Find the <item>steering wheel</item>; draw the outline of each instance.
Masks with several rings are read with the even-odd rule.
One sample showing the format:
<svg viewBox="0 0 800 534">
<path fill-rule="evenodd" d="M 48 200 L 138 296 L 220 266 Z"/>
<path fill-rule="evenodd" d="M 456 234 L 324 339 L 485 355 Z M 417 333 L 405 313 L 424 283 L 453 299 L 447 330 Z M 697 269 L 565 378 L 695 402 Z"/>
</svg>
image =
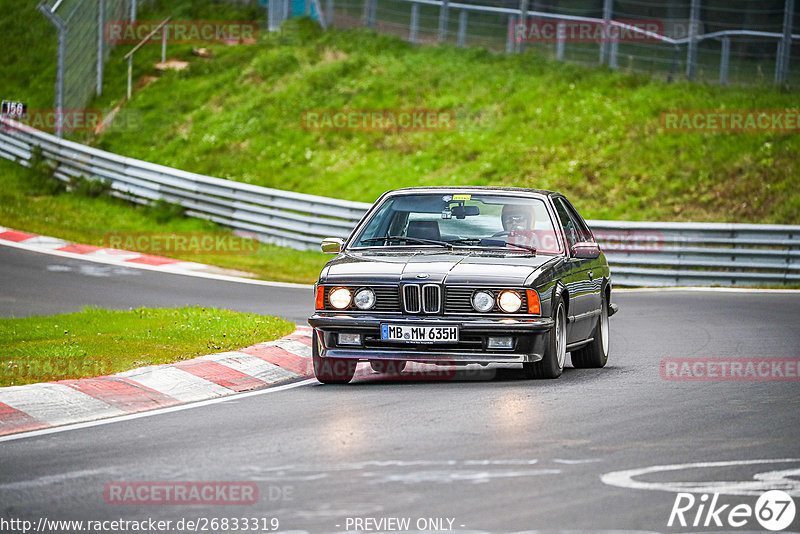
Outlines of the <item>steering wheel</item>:
<svg viewBox="0 0 800 534">
<path fill-rule="evenodd" d="M 509 231 L 502 231 L 494 234 L 490 237 L 502 237 L 509 236 L 511 232 Z"/>
</svg>

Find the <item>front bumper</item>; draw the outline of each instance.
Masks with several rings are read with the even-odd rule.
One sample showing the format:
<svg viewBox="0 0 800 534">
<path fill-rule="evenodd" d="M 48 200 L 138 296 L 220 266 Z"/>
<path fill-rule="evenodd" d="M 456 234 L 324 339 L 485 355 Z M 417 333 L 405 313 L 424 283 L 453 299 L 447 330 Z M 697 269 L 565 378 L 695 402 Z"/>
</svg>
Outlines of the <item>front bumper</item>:
<svg viewBox="0 0 800 534">
<path fill-rule="evenodd" d="M 504 363 L 519 363 L 540 361 L 543 355 L 547 336 L 553 325 L 552 318 L 471 318 L 442 316 L 430 317 L 412 317 L 393 314 L 355 315 L 320 312 L 308 319 L 309 324 L 317 330 L 322 340 L 314 339 L 320 357 L 366 360 L 403 360 L 437 364 Z M 450 344 L 420 344 L 389 342 L 380 340 L 381 323 L 394 325 L 421 326 L 454 325 L 459 327 L 459 342 Z M 489 337 L 513 337 L 512 349 L 489 350 L 487 344 Z M 362 335 L 362 345 L 338 345 L 338 333 L 357 333 Z"/>
</svg>

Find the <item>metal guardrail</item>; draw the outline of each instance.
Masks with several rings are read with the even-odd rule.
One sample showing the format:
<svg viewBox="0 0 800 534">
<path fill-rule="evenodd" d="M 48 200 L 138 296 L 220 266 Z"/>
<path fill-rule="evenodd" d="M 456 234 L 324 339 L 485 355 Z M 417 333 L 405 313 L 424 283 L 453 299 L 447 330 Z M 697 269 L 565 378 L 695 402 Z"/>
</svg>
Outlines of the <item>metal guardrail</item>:
<svg viewBox="0 0 800 534">
<path fill-rule="evenodd" d="M 207 219 L 233 229 L 253 233 L 262 241 L 303 250 L 317 250 L 323 237 L 347 237 L 371 204 L 278 190 L 201 175 L 121 156 L 62 139 L 7 119 L 0 119 L 0 156 L 29 167 L 34 147 L 40 146 L 44 157 L 55 165 L 55 177 L 67 183 L 75 177 L 107 180 L 114 196 L 142 204 L 160 199 L 182 205 L 188 215 Z M 800 226 L 708 223 L 668 223 L 589 220 L 589 224 L 605 251 L 613 272 L 615 285 L 639 285 L 644 286 L 788 284 L 800 284 Z"/>
</svg>

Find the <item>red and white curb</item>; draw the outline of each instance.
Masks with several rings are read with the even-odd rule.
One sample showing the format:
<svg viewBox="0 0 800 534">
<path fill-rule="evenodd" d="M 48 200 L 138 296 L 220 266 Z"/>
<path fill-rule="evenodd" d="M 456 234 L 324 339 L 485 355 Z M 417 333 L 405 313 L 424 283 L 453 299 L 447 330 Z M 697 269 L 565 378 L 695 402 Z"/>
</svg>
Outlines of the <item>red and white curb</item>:
<svg viewBox="0 0 800 534">
<path fill-rule="evenodd" d="M 57 256 L 146 270 L 163 272 L 212 279 L 266 286 L 308 289 L 314 286 L 303 284 L 278 282 L 245 278 L 249 273 L 227 269 L 200 263 L 186 261 L 125 250 L 74 243 L 56 238 L 34 234 L 0 226 L 0 245 Z"/>
<path fill-rule="evenodd" d="M 56 251 L 71 254 L 76 254 L 88 259 L 97 259 L 112 263 L 148 265 L 152 266 L 167 267 L 171 270 L 180 271 L 193 271 L 211 269 L 208 265 L 141 253 L 110 248 L 72 243 L 61 239 L 33 234 L 3 227 L 0 227 L 0 240 L 24 245 L 30 250 L 39 250 L 43 252 Z"/>
<path fill-rule="evenodd" d="M 294 379 L 313 376 L 311 357 L 311 328 L 298 327 L 294 333 L 278 340 L 261 343 L 239 350 L 208 355 L 177 363 L 139 368 L 107 376 L 0 388 L 0 436 L 82 422 L 92 421 L 221 397 Z"/>
</svg>

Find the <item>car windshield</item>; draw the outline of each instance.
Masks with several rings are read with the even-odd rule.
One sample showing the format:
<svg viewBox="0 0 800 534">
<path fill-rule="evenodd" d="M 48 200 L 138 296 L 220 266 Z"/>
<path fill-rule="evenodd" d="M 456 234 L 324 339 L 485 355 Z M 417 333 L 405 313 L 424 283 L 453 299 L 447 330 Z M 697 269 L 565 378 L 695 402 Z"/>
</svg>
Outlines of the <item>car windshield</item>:
<svg viewBox="0 0 800 534">
<path fill-rule="evenodd" d="M 363 225 L 361 231 L 350 244 L 350 248 L 377 247 L 443 247 L 504 248 L 525 253 L 537 252 L 552 253 L 560 252 L 562 248 L 544 201 L 538 198 L 493 194 L 427 193 L 392 196 L 386 199 Z"/>
</svg>

